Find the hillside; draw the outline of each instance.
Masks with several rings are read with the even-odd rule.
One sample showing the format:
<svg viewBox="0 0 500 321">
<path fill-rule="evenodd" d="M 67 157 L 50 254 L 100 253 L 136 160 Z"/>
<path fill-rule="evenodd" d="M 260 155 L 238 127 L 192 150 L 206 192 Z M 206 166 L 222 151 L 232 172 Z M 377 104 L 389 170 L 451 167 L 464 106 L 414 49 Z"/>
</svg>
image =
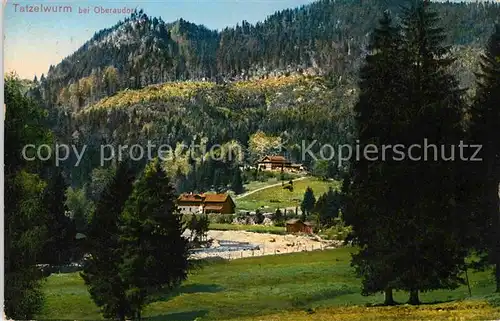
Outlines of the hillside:
<svg viewBox="0 0 500 321">
<path fill-rule="evenodd" d="M 51 126 L 60 141 L 87 147 L 88 151 L 77 170 L 70 159 L 66 165 L 75 186 L 81 186 L 90 180 L 92 171 L 100 165 L 99 149 L 102 144 L 146 146 L 148 141 L 175 146 L 205 139 L 208 147 L 218 144 L 237 143 L 246 148 L 251 135 L 261 131 L 287 142 L 286 151 L 291 158 L 308 165 L 313 159 L 300 157 L 301 146 L 315 141 L 335 145 L 354 142 L 352 105 L 357 98 L 357 69 L 365 51 L 364 47 L 383 9 L 388 7 L 396 13 L 399 9 L 396 1 L 321 0 L 302 7 L 281 11 L 254 25 L 244 22 L 240 25 L 217 32 L 184 20 L 168 23 L 139 11 L 112 27 L 98 32 L 79 49 L 56 66 L 52 66 L 47 76 L 33 83 L 30 95 L 43 101 L 49 111 Z M 463 88 L 469 88 L 469 97 L 473 94 L 478 57 L 494 20 L 500 13 L 500 5 L 481 3 L 468 4 L 432 3 L 442 16 L 457 59 L 452 71 L 458 76 Z M 206 182 L 221 183 L 215 178 L 209 177 Z"/>
<path fill-rule="evenodd" d="M 305 179 L 294 181 L 294 187 L 293 191 L 286 190 L 280 185 L 264 189 L 243 197 L 236 199 L 237 208 L 240 209 L 254 210 L 263 206 L 265 211 L 273 212 L 279 208 L 282 210 L 286 208 L 290 209 L 296 207 L 300 208 L 300 204 L 307 187 L 311 187 L 313 189 L 316 199 L 323 194 L 327 192 L 330 187 L 336 189 L 340 188 L 340 182 L 323 181 L 313 178 L 307 178 Z"/>
<path fill-rule="evenodd" d="M 365 45 L 382 12 L 387 8 L 397 13 L 399 9 L 398 1 L 391 0 L 363 1 L 355 0 L 320 0 L 309 5 L 281 11 L 254 25 L 244 21 L 239 25 L 217 32 L 181 19 L 175 22 L 168 23 L 157 17 L 152 17 L 141 11 L 135 12 L 128 18 L 107 29 L 99 31 L 79 49 L 56 66 L 51 66 L 47 75 L 41 77 L 39 94 L 46 102 L 47 106 L 72 104 L 77 109 L 126 88 L 134 89 L 173 80 L 199 80 L 208 79 L 219 82 L 260 77 L 283 75 L 291 73 L 319 75 L 326 74 L 354 78 L 365 51 Z M 431 3 L 443 17 L 442 25 L 447 27 L 450 45 L 476 47 L 483 46 L 495 20 L 500 14 L 500 4 L 480 3 Z"/>
<path fill-rule="evenodd" d="M 282 137 L 290 157 L 298 161 L 301 157 L 300 147 L 303 141 L 319 141 L 314 150 L 320 147 L 319 142 L 334 144 L 349 141 L 352 123 L 352 106 L 356 97 L 354 86 L 348 83 L 332 83 L 323 78 L 296 76 L 236 82 L 229 84 L 218 84 L 206 82 L 182 82 L 151 86 L 138 90 L 127 90 L 101 100 L 88 108 L 58 119 L 59 136 L 74 144 L 87 146 L 86 157 L 78 168 L 74 168 L 71 161 L 67 162 L 68 169 L 74 172 L 76 182 L 87 180 L 93 168 L 101 165 L 98 156 L 101 143 L 110 144 L 114 146 L 139 144 L 145 147 L 149 140 L 156 145 L 167 144 L 174 148 L 184 141 L 187 146 L 205 140 L 206 146 L 234 142 L 246 149 L 251 135 L 259 131 L 275 136 Z M 313 159 L 309 158 L 303 162 L 309 162 Z"/>
</svg>

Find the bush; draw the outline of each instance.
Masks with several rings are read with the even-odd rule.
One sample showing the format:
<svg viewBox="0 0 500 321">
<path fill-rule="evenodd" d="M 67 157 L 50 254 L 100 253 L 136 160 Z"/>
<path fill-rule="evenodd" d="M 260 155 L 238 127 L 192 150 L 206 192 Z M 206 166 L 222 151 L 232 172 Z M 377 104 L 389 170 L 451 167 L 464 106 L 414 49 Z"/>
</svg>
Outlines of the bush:
<svg viewBox="0 0 500 321">
<path fill-rule="evenodd" d="M 254 219 L 255 224 L 262 224 L 262 221 L 263 223 L 265 217 L 264 216 L 260 211 L 261 210 L 257 210 L 255 216 L 255 221 Z"/>
<path fill-rule="evenodd" d="M 339 223 L 327 229 L 322 231 L 321 235 L 324 239 L 341 241 L 345 241 L 345 240 L 351 231 L 351 227 L 349 226 L 345 226 L 344 222 L 339 222 Z"/>
<path fill-rule="evenodd" d="M 234 216 L 233 214 L 217 214 L 216 216 L 215 214 L 215 219 L 210 221 L 214 221 L 215 223 L 222 224 L 230 224 L 233 222 Z"/>
</svg>

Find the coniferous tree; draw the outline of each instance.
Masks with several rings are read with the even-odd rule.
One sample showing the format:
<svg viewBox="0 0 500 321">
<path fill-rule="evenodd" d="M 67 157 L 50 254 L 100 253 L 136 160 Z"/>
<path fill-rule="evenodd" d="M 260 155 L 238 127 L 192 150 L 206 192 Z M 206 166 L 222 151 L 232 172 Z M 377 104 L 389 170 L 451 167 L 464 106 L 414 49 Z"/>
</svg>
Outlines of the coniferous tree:
<svg viewBox="0 0 500 321">
<path fill-rule="evenodd" d="M 242 174 L 239 168 L 237 166 L 234 170 L 234 173 L 232 182 L 231 187 L 233 191 L 237 194 L 240 194 L 244 192 L 244 190 Z"/>
<path fill-rule="evenodd" d="M 39 162 L 35 161 L 30 162 L 22 157 L 22 148 L 28 144 L 33 144 L 37 145 L 50 143 L 50 133 L 43 125 L 46 118 L 43 109 L 39 108 L 32 100 L 24 96 L 21 81 L 14 75 L 8 75 L 6 79 L 4 88 L 6 109 L 5 116 L 5 160 L 4 175 L 5 179 L 4 256 L 4 269 L 5 295 L 4 310 L 7 318 L 22 320 L 33 319 L 34 315 L 42 309 L 44 298 L 41 287 L 42 273 L 36 266 L 43 252 L 43 248 L 47 239 L 47 230 L 45 212 L 42 196 L 46 185 L 40 178 L 38 174 L 40 167 Z"/>
<path fill-rule="evenodd" d="M 360 251 L 354 255 L 352 263 L 356 268 L 358 275 L 362 277 L 362 294 L 367 295 L 379 292 L 385 292 L 385 305 L 394 304 L 392 289 L 396 286 L 395 281 L 397 276 L 392 269 L 394 264 L 387 249 L 392 247 L 393 219 L 394 212 L 390 210 L 390 191 L 392 187 L 388 185 L 387 179 L 390 175 L 389 164 L 383 161 L 373 161 L 363 157 L 358 161 L 352 163 L 350 177 L 344 179 L 343 190 L 347 196 L 344 217 L 347 223 L 353 227 L 353 233 L 348 238 L 360 247 Z M 390 144 L 394 139 L 389 130 L 389 125 L 394 127 L 392 107 L 400 103 L 398 95 L 399 88 L 398 83 L 401 79 L 398 53 L 402 43 L 399 29 L 393 25 L 390 13 L 386 11 L 373 35 L 369 48 L 370 53 L 367 57 L 360 76 L 360 94 L 358 102 L 355 107 L 356 116 L 357 134 L 361 146 L 386 144 Z"/>
<path fill-rule="evenodd" d="M 445 46 L 446 35 L 440 25 L 440 16 L 431 9 L 427 1 L 417 1 L 411 8 L 404 10 L 402 21 L 404 44 L 402 69 L 405 70 L 401 95 L 406 100 L 399 112 L 396 123 L 401 124 L 401 132 L 397 130 L 400 141 L 410 150 L 410 145 L 419 144 L 422 148 L 416 152 L 414 148 L 405 160 L 396 164 L 392 173 L 390 186 L 395 189 L 390 198 L 398 207 L 397 232 L 398 244 L 405 246 L 397 250 L 398 258 L 397 270 L 399 288 L 410 292 L 409 303 L 419 304 L 418 292 L 444 288 L 454 289 L 464 282 L 461 275 L 464 268 L 467 251 L 463 236 L 466 231 L 467 217 L 460 204 L 463 200 L 463 164 L 461 156 L 453 152 L 465 136 L 462 125 L 464 104 L 458 81 L 450 71 L 450 67 L 454 60 L 451 56 L 450 48 Z M 438 148 L 430 148 L 429 144 L 435 144 Z"/>
<path fill-rule="evenodd" d="M 272 219 L 274 223 L 274 225 L 279 226 L 283 226 L 284 224 L 285 217 L 282 211 L 278 208 L 275 212 L 272 217 Z"/>
<path fill-rule="evenodd" d="M 65 204 L 67 185 L 60 169 L 55 169 L 49 179 L 48 185 L 44 192 L 43 198 L 47 211 L 47 226 L 50 227 L 50 236 L 44 248 L 44 253 L 39 262 L 56 265 L 67 263 L 71 260 L 71 249 L 74 244 L 74 240 L 76 233 L 76 226 L 67 215 L 67 208 Z"/>
<path fill-rule="evenodd" d="M 321 226 L 328 227 L 334 225 L 335 219 L 339 216 L 339 212 L 341 207 L 341 201 L 340 194 L 335 191 L 330 187 L 328 192 L 320 196 L 317 201 L 314 208 L 314 212 L 318 214 L 319 218 L 319 222 Z"/>
<path fill-rule="evenodd" d="M 500 127 L 500 25 L 497 24 L 494 33 L 491 37 L 481 62 L 481 71 L 478 75 L 478 88 L 474 105 L 471 111 L 471 138 L 474 144 L 482 146 L 480 153 L 476 157 L 483 160 L 479 162 L 473 162 L 469 177 L 472 204 L 473 226 L 478 228 L 475 241 L 475 248 L 484 254 L 482 264 L 495 264 L 496 291 L 500 293 L 500 236 L 498 232 L 500 228 L 499 191 L 500 177 L 500 142 L 496 133 Z"/>
<path fill-rule="evenodd" d="M 91 218 L 87 238 L 87 250 L 91 257 L 85 263 L 84 269 L 81 275 L 87 286 L 91 297 L 106 318 L 114 318 L 125 321 L 125 317 L 131 313 L 130 304 L 126 296 L 127 285 L 120 277 L 120 272 L 119 268 L 122 261 L 122 252 L 119 245 L 120 225 L 121 215 L 126 202 L 132 191 L 134 177 L 132 172 L 125 163 L 121 163 L 113 178 L 104 189 Z"/>
<path fill-rule="evenodd" d="M 345 217 L 347 223 L 353 226 L 353 238 L 361 247 L 361 251 L 353 257 L 353 263 L 363 278 L 363 293 L 368 294 L 380 291 L 386 291 L 386 303 L 392 303 L 392 288 L 410 291 L 411 304 L 419 304 L 418 292 L 444 288 L 455 288 L 462 280 L 460 276 L 467 250 L 463 242 L 463 234 L 466 221 L 459 205 L 461 198 L 460 188 L 463 183 L 460 177 L 461 162 L 449 154 L 451 149 L 459 145 L 459 139 L 463 137 L 461 125 L 463 104 L 457 81 L 449 72 L 449 67 L 453 60 L 449 58 L 449 49 L 443 46 L 444 34 L 442 29 L 436 26 L 440 20 L 424 1 L 416 1 L 412 7 L 404 10 L 401 41 L 397 32 L 391 37 L 384 37 L 390 44 L 380 46 L 373 56 L 367 58 L 367 65 L 378 71 L 370 77 L 365 73 L 360 87 L 362 92 L 357 107 L 357 117 L 359 138 L 363 145 L 373 144 L 377 146 L 403 144 L 409 153 L 412 145 L 420 146 L 419 150 L 412 149 L 410 154 L 404 155 L 402 159 L 394 149 L 389 155 L 379 155 L 375 162 L 364 158 L 354 164 L 348 204 Z M 425 147 L 426 140 L 437 148 Z"/>
<path fill-rule="evenodd" d="M 173 188 L 167 174 L 163 170 L 157 159 L 147 165 L 142 175 L 134 185 L 134 190 L 126 205 L 122 216 L 123 222 L 120 237 L 120 241 L 123 254 L 123 261 L 120 267 L 120 275 L 123 281 L 127 284 L 126 297 L 133 312 L 130 316 L 136 319 L 140 319 L 142 309 L 148 296 L 160 291 L 170 290 L 177 286 L 187 277 L 189 244 L 187 239 L 182 236 L 185 229 L 182 223 L 182 217 L 175 204 L 176 199 Z"/>
<path fill-rule="evenodd" d="M 307 220 L 308 215 L 312 213 L 311 212 L 314 208 L 316 201 L 313 190 L 309 187 L 308 186 L 305 192 L 301 205 L 302 217 L 303 220 Z"/>
</svg>

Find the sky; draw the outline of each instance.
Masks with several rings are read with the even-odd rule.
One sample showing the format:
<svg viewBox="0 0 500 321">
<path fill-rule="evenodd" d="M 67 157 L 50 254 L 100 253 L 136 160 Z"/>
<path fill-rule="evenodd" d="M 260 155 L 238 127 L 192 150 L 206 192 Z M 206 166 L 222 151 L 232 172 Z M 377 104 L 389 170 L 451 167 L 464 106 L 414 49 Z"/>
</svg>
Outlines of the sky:
<svg viewBox="0 0 500 321">
<path fill-rule="evenodd" d="M 112 26 L 130 14 L 97 13 L 100 7 L 110 9 L 135 8 L 144 10 L 147 15 L 153 17 L 160 17 L 167 22 L 174 21 L 181 18 L 191 22 L 204 25 L 211 29 L 222 29 L 227 26 L 233 26 L 244 20 L 253 23 L 264 20 L 268 16 L 279 10 L 296 7 L 313 2 L 313 0 L 148 0 L 122 0 L 58 1 L 40 0 L 36 1 L 16 0 L 8 0 L 4 7 L 4 72 L 14 71 L 23 78 L 32 79 L 36 74 L 39 78 L 42 73 L 47 73 L 49 66 L 58 64 L 61 60 L 71 54 L 92 37 L 95 32 Z M 35 6 L 40 10 L 48 10 L 39 7 L 62 7 L 58 12 L 35 12 Z M 89 13 L 84 13 L 83 9 L 88 9 Z M 33 11 L 29 11 L 31 6 Z"/>
</svg>

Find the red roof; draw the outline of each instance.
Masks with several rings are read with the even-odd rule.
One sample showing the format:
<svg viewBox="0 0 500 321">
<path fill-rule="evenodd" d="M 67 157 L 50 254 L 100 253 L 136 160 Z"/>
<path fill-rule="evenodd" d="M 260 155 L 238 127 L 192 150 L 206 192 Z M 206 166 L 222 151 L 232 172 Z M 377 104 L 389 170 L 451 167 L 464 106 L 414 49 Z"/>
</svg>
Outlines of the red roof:
<svg viewBox="0 0 500 321">
<path fill-rule="evenodd" d="M 266 156 L 259 162 L 263 162 L 280 163 L 287 163 L 287 164 L 291 163 L 291 162 L 287 160 L 284 156 Z"/>
<path fill-rule="evenodd" d="M 232 201 L 228 194 L 192 194 L 186 193 L 181 195 L 180 195 L 178 199 L 179 202 L 183 202 L 206 203 L 224 203 L 228 198 Z"/>
<path fill-rule="evenodd" d="M 217 203 L 224 202 L 225 202 L 228 196 L 227 194 L 205 194 L 205 202 Z"/>
<path fill-rule="evenodd" d="M 187 194 L 187 193 L 179 196 L 178 201 L 183 202 L 203 202 L 204 198 L 202 195 L 196 194 Z"/>
</svg>

